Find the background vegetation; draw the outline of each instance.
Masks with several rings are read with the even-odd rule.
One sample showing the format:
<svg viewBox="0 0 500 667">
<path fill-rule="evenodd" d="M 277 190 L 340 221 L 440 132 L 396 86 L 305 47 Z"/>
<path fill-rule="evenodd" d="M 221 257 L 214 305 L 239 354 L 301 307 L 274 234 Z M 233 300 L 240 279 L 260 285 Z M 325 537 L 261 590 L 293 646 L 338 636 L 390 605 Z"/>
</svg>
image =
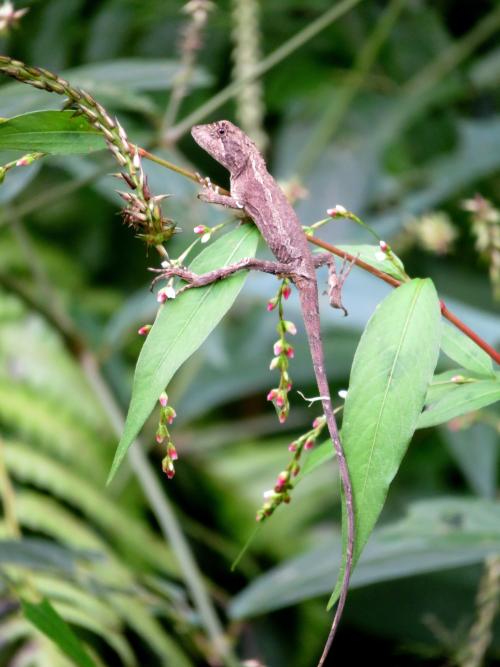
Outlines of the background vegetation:
<svg viewBox="0 0 500 667">
<path fill-rule="evenodd" d="M 251 276 L 228 317 L 178 373 L 167 392 L 178 413 L 172 432 L 181 457 L 172 483 L 162 476 L 153 416 L 130 460 L 111 487 L 104 486 L 129 398 L 134 365 L 142 343 L 136 331 L 157 312 L 147 267 L 159 263 L 120 221 L 116 182 L 106 175 L 116 169 L 108 153 L 51 158 L 9 171 L 0 189 L 0 475 L 4 513 L 1 525 L 1 665 L 69 664 L 20 612 L 17 599 L 37 589 L 78 632 L 97 664 L 216 665 L 221 629 L 205 599 L 209 593 L 240 657 L 274 667 L 313 665 L 332 620 L 324 606 L 335 580 L 339 548 L 339 485 L 334 465 L 324 464 L 298 486 L 292 502 L 259 531 L 235 573 L 229 567 L 253 530 L 262 495 L 288 461 L 287 444 L 308 427 L 316 413 L 297 398 L 284 429 L 264 399 L 272 383 L 268 369 L 276 320 L 264 308 L 277 286 L 271 277 Z M 224 117 L 240 122 L 265 150 L 271 170 L 298 199 L 296 207 L 304 225 L 321 219 L 326 209 L 340 203 L 361 216 L 400 254 L 410 275 L 432 277 L 442 297 L 474 329 L 492 344 L 499 341 L 498 303 L 500 254 L 498 218 L 479 225 L 461 203 L 479 193 L 498 206 L 500 152 L 498 2 L 348 1 L 344 13 L 310 38 L 302 32 L 333 6 L 326 0 L 237 0 L 217 3 L 202 21 L 206 3 L 159 0 L 48 0 L 23 3 L 31 10 L 0 41 L 0 52 L 57 72 L 90 92 L 119 118 L 133 141 L 225 184 L 227 175 L 194 145 L 187 132 L 191 123 Z M 500 507 L 497 502 L 499 412 L 489 407 L 441 427 L 418 431 L 389 496 L 381 523 L 357 572 L 335 648 L 336 659 L 360 659 L 367 647 L 386 664 L 477 664 L 488 645 L 492 665 L 500 652 L 500 624 L 493 624 L 500 581 Z M 332 391 L 347 387 L 353 354 L 365 323 L 389 288 L 354 268 L 344 292 L 349 318 L 323 308 L 323 329 Z M 145 163 L 152 191 L 172 193 L 163 210 L 184 230 L 168 246 L 174 256 L 193 239 L 192 228 L 226 219 L 196 200 L 197 185 L 156 165 Z M 0 88 L 0 116 L 7 117 L 38 109 L 61 108 L 62 99 L 6 80 Z M 293 371 L 295 382 L 308 397 L 316 392 L 304 336 L 298 336 Z M 321 234 L 335 244 L 369 242 L 366 231 L 350 222 L 335 222 Z M 258 82 L 241 85 L 219 107 L 205 110 L 204 104 L 260 62 L 264 71 Z M 295 35 L 302 35 L 285 56 L 277 49 Z M 298 321 L 298 305 L 291 300 L 290 319 Z M 19 156 L 5 151 L 2 164 Z M 443 356 L 440 370 L 453 367 Z"/>
</svg>

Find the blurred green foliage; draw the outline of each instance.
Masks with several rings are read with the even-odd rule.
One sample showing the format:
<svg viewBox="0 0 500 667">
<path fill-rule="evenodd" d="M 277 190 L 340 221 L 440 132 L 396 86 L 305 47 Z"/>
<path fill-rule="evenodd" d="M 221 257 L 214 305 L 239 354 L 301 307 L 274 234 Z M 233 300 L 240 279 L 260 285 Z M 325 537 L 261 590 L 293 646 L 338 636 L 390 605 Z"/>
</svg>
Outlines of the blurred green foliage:
<svg viewBox="0 0 500 667">
<path fill-rule="evenodd" d="M 9 172 L 0 188 L 0 477 L 4 510 L 0 536 L 6 545 L 20 527 L 23 539 L 2 568 L 1 665 L 15 657 L 27 664 L 64 665 L 69 663 L 20 615 L 12 591 L 31 584 L 78 632 L 98 664 L 203 665 L 210 657 L 203 626 L 179 566 L 177 545 L 166 544 L 145 494 L 129 469 L 108 489 L 104 484 L 117 440 L 108 405 L 88 380 L 88 357 L 69 343 L 80 336 L 99 362 L 104 381 L 124 411 L 129 398 L 134 365 L 142 344 L 135 331 L 157 312 L 147 267 L 159 263 L 120 221 L 116 182 L 106 175 L 117 169 L 108 154 L 54 157 Z M 309 194 L 296 205 L 304 225 L 323 217 L 325 209 L 339 203 L 363 217 L 401 256 L 410 275 L 432 277 L 440 294 L 469 325 L 492 344 L 500 340 L 498 309 L 489 272 L 500 250 L 477 251 L 471 218 L 460 203 L 479 192 L 499 208 L 500 164 L 500 9 L 496 1 L 462 2 L 361 2 L 262 76 L 263 121 L 245 115 L 240 94 L 206 117 L 245 120 L 267 136 L 270 170 L 293 190 L 296 178 Z M 338 560 L 339 488 L 335 468 L 327 462 L 297 486 L 291 506 L 280 510 L 259 532 L 235 573 L 228 568 L 251 532 L 262 495 L 288 461 L 287 443 L 307 428 L 317 412 L 296 398 L 287 427 L 281 429 L 265 401 L 275 321 L 264 305 L 276 289 L 272 278 L 252 276 L 227 318 L 175 376 L 168 393 L 179 414 L 172 431 L 181 457 L 174 482 L 159 480 L 175 509 L 239 656 L 271 666 L 307 667 L 320 651 L 331 619 L 324 609 Z M 356 660 L 368 645 L 386 665 L 438 664 L 457 657 L 476 612 L 474 601 L 484 558 L 498 553 L 498 413 L 491 406 L 449 425 L 418 431 L 389 494 L 380 527 L 361 562 L 334 651 L 334 658 Z M 175 146 L 162 146 L 163 119 L 180 61 L 182 36 L 189 19 L 181 2 L 153 0 L 49 0 L 22 3 L 31 9 L 11 33 L 0 38 L 0 52 L 55 71 L 94 94 L 122 122 L 132 140 L 177 163 L 194 168 L 225 184 L 227 176 L 184 135 Z M 260 5 L 259 26 L 238 33 L 231 11 L 255 11 L 254 2 L 218 2 L 204 30 L 188 90 L 176 118 L 181 122 L 232 80 L 231 54 L 255 38 L 266 56 L 332 6 L 328 0 L 268 0 Z M 346 388 L 354 350 L 367 319 L 388 290 L 355 268 L 345 289 L 349 319 L 323 308 L 324 335 L 331 389 Z M 168 247 L 174 257 L 192 241 L 192 227 L 225 219 L 196 200 L 196 185 L 154 164 L 145 164 L 152 191 L 173 193 L 163 209 L 183 230 Z M 62 99 L 8 80 L 0 86 L 0 117 L 62 106 Z M 316 391 L 305 341 L 300 335 L 292 368 L 295 383 L 307 396 Z M 332 243 L 369 243 L 365 230 L 348 222 L 335 222 L 321 235 Z M 492 665 L 500 653 L 500 626 L 495 624 L 490 650 Z M 149 448 L 157 477 L 161 478 L 159 447 Z M 144 430 L 143 449 L 154 439 L 154 417 Z M 7 151 L 0 156 L 2 165 L 22 155 Z M 298 320 L 297 304 L 290 303 L 290 319 Z M 440 371 L 453 366 L 443 355 Z"/>
</svg>

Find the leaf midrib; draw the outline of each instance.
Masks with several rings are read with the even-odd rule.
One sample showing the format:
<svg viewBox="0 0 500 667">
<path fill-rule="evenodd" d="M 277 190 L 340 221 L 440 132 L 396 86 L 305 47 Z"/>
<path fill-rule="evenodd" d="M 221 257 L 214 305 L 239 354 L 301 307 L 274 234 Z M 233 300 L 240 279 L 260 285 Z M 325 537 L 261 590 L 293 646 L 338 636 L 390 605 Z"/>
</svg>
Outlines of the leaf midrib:
<svg viewBox="0 0 500 667">
<path fill-rule="evenodd" d="M 370 476 L 370 471 L 375 445 L 377 439 L 378 433 L 382 419 L 382 415 L 384 411 L 388 393 L 391 386 L 395 368 L 397 364 L 403 343 L 405 340 L 410 321 L 416 306 L 417 299 L 422 289 L 423 284 L 422 282 L 418 285 L 414 296 L 412 300 L 411 305 L 406 318 L 400 339 L 390 372 L 388 380 L 379 412 L 374 434 L 372 441 L 367 469 L 361 494 L 359 506 L 363 505 L 367 482 Z"/>
</svg>

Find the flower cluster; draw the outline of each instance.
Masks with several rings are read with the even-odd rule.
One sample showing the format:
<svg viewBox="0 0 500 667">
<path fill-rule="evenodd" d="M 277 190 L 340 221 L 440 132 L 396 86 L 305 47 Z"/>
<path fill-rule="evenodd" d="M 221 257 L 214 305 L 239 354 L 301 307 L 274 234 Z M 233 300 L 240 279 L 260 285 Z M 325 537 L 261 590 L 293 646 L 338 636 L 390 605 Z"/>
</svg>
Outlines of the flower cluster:
<svg viewBox="0 0 500 667">
<path fill-rule="evenodd" d="M 169 479 L 173 478 L 175 474 L 174 462 L 178 457 L 177 451 L 171 439 L 168 426 L 172 424 L 176 414 L 174 408 L 168 404 L 168 395 L 163 391 L 159 398 L 160 408 L 160 417 L 155 439 L 158 444 L 164 444 L 166 440 L 166 454 L 162 460 L 162 469 Z"/>
<path fill-rule="evenodd" d="M 288 299 L 291 293 L 290 283 L 289 279 L 284 279 L 275 297 L 270 300 L 267 305 L 268 311 L 272 311 L 278 306 L 279 320 L 277 327 L 279 338 L 274 344 L 273 349 L 274 356 L 270 364 L 270 370 L 280 369 L 280 381 L 278 387 L 271 389 L 267 396 L 267 401 L 272 401 L 277 413 L 280 423 L 284 423 L 289 413 L 289 405 L 288 394 L 292 387 L 292 382 L 288 372 L 289 360 L 294 357 L 294 348 L 290 345 L 286 339 L 286 332 L 294 336 L 297 331 L 295 324 L 284 319 L 282 300 Z"/>
<path fill-rule="evenodd" d="M 496 208 L 486 199 L 477 193 L 474 198 L 463 201 L 462 204 L 463 209 L 471 213 L 472 230 L 476 238 L 476 248 L 489 265 L 490 280 L 492 285 L 495 298 L 500 301 L 500 211 Z"/>
<path fill-rule="evenodd" d="M 274 488 L 263 493 L 265 501 L 264 505 L 259 509 L 256 516 L 256 520 L 260 522 L 271 515 L 280 504 L 285 503 L 289 503 L 291 500 L 290 492 L 293 488 L 292 480 L 297 476 L 300 471 L 300 466 L 299 461 L 303 451 L 307 451 L 313 448 L 325 426 L 326 420 L 324 416 L 320 416 L 314 420 L 311 429 L 291 443 L 288 448 L 293 454 L 292 459 L 285 470 L 281 471 L 278 476 Z"/>
<path fill-rule="evenodd" d="M 138 149 L 130 143 L 124 130 L 117 119 L 111 118 L 104 108 L 86 91 L 72 87 L 67 81 L 53 73 L 42 68 L 28 66 L 21 62 L 5 56 L 0 56 L 0 71 L 9 76 L 36 88 L 66 96 L 68 100 L 66 107 L 75 109 L 75 113 L 84 115 L 93 127 L 102 133 L 110 150 L 123 170 L 116 176 L 126 182 L 133 192 L 119 193 L 126 202 L 126 207 L 123 213 L 125 222 L 142 232 L 138 235 L 150 245 L 159 245 L 171 238 L 175 231 L 175 225 L 172 220 L 163 217 L 159 203 L 166 195 L 152 196 L 142 166 Z"/>
</svg>

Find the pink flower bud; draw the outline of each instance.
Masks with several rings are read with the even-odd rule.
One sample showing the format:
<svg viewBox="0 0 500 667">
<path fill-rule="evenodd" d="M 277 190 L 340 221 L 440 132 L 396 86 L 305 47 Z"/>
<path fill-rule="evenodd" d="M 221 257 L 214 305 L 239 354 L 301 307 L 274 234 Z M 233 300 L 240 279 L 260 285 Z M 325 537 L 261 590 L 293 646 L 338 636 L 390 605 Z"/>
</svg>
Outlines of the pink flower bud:
<svg viewBox="0 0 500 667">
<path fill-rule="evenodd" d="M 149 332 L 153 325 L 147 324 L 145 325 L 144 325 L 138 329 L 138 334 L 144 336 L 146 336 Z"/>
<path fill-rule="evenodd" d="M 160 289 L 157 293 L 157 302 L 161 304 L 165 303 L 169 297 L 168 296 L 168 292 L 169 290 L 165 287 Z"/>
<path fill-rule="evenodd" d="M 386 254 L 389 248 L 388 244 L 384 241 L 382 239 L 379 243 L 380 250 Z"/>
<path fill-rule="evenodd" d="M 268 312 L 270 312 L 276 308 L 278 302 L 275 296 L 273 298 L 269 300 L 266 307 Z"/>
<path fill-rule="evenodd" d="M 289 392 L 292 388 L 292 382 L 290 382 L 292 381 L 288 382 L 286 389 Z"/>
<path fill-rule="evenodd" d="M 282 392 L 279 392 L 277 396 L 275 401 L 277 407 L 283 407 L 285 400 L 284 402 L 284 398 Z"/>
<path fill-rule="evenodd" d="M 166 407 L 168 403 L 168 396 L 165 391 L 160 394 L 159 401 L 159 402 L 162 407 Z"/>
<path fill-rule="evenodd" d="M 28 166 L 32 162 L 25 156 L 16 161 L 16 166 L 19 167 Z"/>
<path fill-rule="evenodd" d="M 304 449 L 307 450 L 309 450 L 313 448 L 315 443 L 314 439 L 310 438 L 309 438 L 305 441 L 304 445 Z"/>
<path fill-rule="evenodd" d="M 174 461 L 178 459 L 178 454 L 176 449 L 172 442 L 169 442 L 167 446 L 167 454 L 173 462 Z"/>
<path fill-rule="evenodd" d="M 285 300 L 286 300 L 290 297 L 291 293 L 291 288 L 289 284 L 285 284 L 282 289 L 282 295 Z"/>
<path fill-rule="evenodd" d="M 286 350 L 286 356 L 291 359 L 294 358 L 294 349 L 292 346 L 288 346 Z"/>
<path fill-rule="evenodd" d="M 312 424 L 313 428 L 315 429 L 319 427 L 322 423 L 322 417 L 319 417 L 315 418 Z"/>
<path fill-rule="evenodd" d="M 204 225 L 197 225 L 193 230 L 194 233 L 198 235 L 202 235 L 205 234 L 208 228 Z"/>
<path fill-rule="evenodd" d="M 290 321 L 284 321 L 284 326 L 286 331 L 292 335 L 296 335 L 297 331 L 297 329 L 294 323 Z"/>
<path fill-rule="evenodd" d="M 284 424 L 286 421 L 287 417 L 287 413 L 286 411 L 282 411 L 278 416 L 278 417 L 280 424 Z"/>
<path fill-rule="evenodd" d="M 278 394 L 278 390 L 274 389 L 270 390 L 267 396 L 267 400 L 269 401 L 273 401 L 277 396 Z"/>
<path fill-rule="evenodd" d="M 172 409 L 174 408 L 170 408 L 170 411 L 168 415 L 167 416 L 167 421 L 170 426 L 173 422 L 176 416 L 177 416 L 175 410 Z"/>
<path fill-rule="evenodd" d="M 279 357 L 274 357 L 271 362 L 270 365 L 270 370 L 273 370 L 278 367 L 279 361 Z"/>
<path fill-rule="evenodd" d="M 291 452 L 296 452 L 297 450 L 297 444 L 296 442 L 292 442 L 288 447 L 288 450 Z"/>
<path fill-rule="evenodd" d="M 281 341 L 276 341 L 278 342 L 274 343 L 273 350 L 275 356 L 277 356 L 281 354 L 283 350 L 282 349 L 282 345 Z"/>
<path fill-rule="evenodd" d="M 331 217 L 335 217 L 339 215 L 343 215 L 348 212 L 347 211 L 342 205 L 337 204 L 334 208 L 331 208 L 327 209 L 326 213 Z"/>
<path fill-rule="evenodd" d="M 453 383 L 457 383 L 458 384 L 463 383 L 465 379 L 463 375 L 455 375 L 449 380 Z"/>
</svg>

